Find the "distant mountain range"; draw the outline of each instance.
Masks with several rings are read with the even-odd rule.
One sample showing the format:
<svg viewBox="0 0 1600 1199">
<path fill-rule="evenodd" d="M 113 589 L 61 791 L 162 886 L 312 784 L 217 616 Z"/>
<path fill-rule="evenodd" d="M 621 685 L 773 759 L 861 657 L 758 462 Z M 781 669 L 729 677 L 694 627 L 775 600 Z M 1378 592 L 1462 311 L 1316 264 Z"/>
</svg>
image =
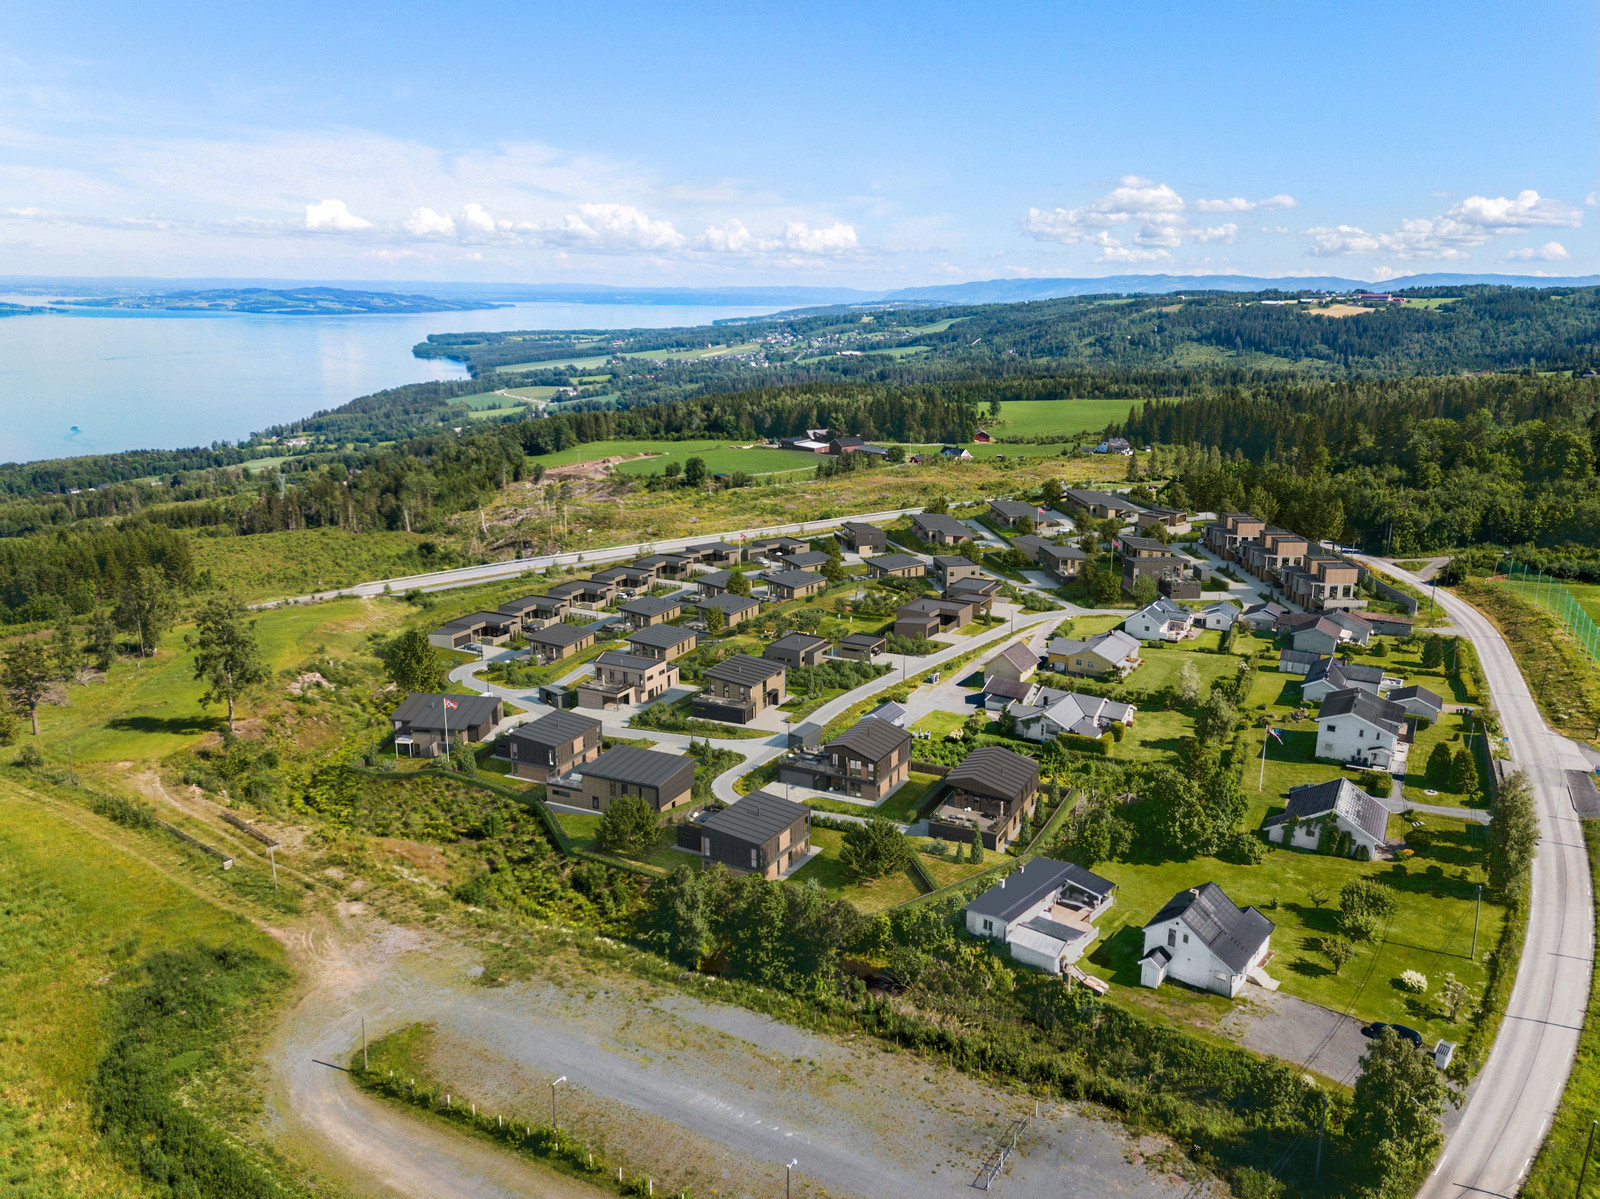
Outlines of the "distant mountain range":
<svg viewBox="0 0 1600 1199">
<path fill-rule="evenodd" d="M 409 281 L 304 281 L 261 279 L 58 278 L 0 275 L 0 293 L 83 297 L 120 307 L 227 307 L 226 294 L 250 295 L 252 311 L 272 311 L 273 297 L 294 297 L 288 308 L 301 308 L 312 289 L 340 289 L 372 295 L 405 295 L 408 309 L 415 312 L 422 297 L 437 297 L 448 308 L 474 307 L 478 303 L 554 302 L 571 304 L 813 308 L 846 305 L 893 303 L 955 306 L 1033 301 L 1083 295 L 1225 291 L 1403 290 L 1408 288 L 1492 285 L 1538 288 L 1600 285 L 1600 275 L 1569 277 L 1449 273 L 1416 274 L 1377 282 L 1331 276 L 1264 277 L 1237 275 L 1190 276 L 1163 274 L 989 280 L 875 291 L 854 288 L 799 286 L 637 287 L 561 283 L 537 284 Z M 395 307 L 378 303 L 367 311 L 395 311 Z M 336 305 L 339 297 L 323 297 L 324 304 Z M 195 303 L 196 292 L 206 295 L 204 305 Z"/>
</svg>

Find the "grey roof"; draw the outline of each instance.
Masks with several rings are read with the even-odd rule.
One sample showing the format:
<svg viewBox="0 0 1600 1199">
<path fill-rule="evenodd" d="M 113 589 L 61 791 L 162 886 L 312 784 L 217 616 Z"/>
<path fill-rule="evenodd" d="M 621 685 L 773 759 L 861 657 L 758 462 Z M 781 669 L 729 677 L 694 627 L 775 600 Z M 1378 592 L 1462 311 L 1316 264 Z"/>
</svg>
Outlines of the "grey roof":
<svg viewBox="0 0 1600 1199">
<path fill-rule="evenodd" d="M 1177 893 L 1145 927 L 1179 918 L 1219 958 L 1236 973 L 1242 973 L 1270 936 L 1276 925 L 1253 907 L 1240 909 L 1216 883 L 1206 882 L 1201 887 Z"/>
<path fill-rule="evenodd" d="M 1025 550 L 1031 549 L 1040 554 L 1060 560 L 1086 560 L 1088 556 L 1086 552 L 1075 546 L 1061 546 L 1044 537 L 1034 534 L 1014 538 L 1013 546 Z"/>
<path fill-rule="evenodd" d="M 878 719 L 891 723 L 897 723 L 905 718 L 908 714 L 903 706 L 893 701 L 887 701 L 866 714 L 866 717 Z"/>
<path fill-rule="evenodd" d="M 880 761 L 901 746 L 912 740 L 910 732 L 889 721 L 868 715 L 864 717 L 827 744 L 825 748 L 839 747 L 855 751 L 865 760 Z"/>
<path fill-rule="evenodd" d="M 1167 544 L 1155 539 L 1132 535 L 1124 535 L 1120 537 L 1120 545 L 1124 551 L 1131 550 L 1139 551 L 1141 555 L 1148 553 L 1158 556 L 1170 556 L 1171 552 Z"/>
<path fill-rule="evenodd" d="M 1442 697 L 1428 689 L 1418 685 L 1411 685 L 1389 693 L 1386 699 L 1395 703 L 1402 703 L 1407 700 L 1416 700 L 1438 709 L 1442 710 L 1445 702 Z"/>
<path fill-rule="evenodd" d="M 806 551 L 787 555 L 786 562 L 795 569 L 803 569 L 826 564 L 830 559 L 830 555 L 820 551 Z"/>
<path fill-rule="evenodd" d="M 1326 659 L 1323 655 L 1311 650 L 1300 650 L 1290 648 L 1280 651 L 1280 666 L 1287 664 L 1297 664 L 1311 666 Z"/>
<path fill-rule="evenodd" d="M 963 555 L 934 555 L 933 560 L 934 564 L 942 568 L 977 567 L 977 563 Z"/>
<path fill-rule="evenodd" d="M 605 752 L 594 761 L 576 769 L 575 773 L 585 776 L 594 776 L 615 781 L 658 788 L 674 781 L 687 769 L 692 778 L 695 762 L 693 758 L 634 746 L 617 746 Z"/>
<path fill-rule="evenodd" d="M 849 533 L 852 539 L 868 538 L 880 540 L 887 540 L 887 535 L 885 531 L 877 527 L 863 522 L 847 521 L 842 524 L 841 529 Z"/>
<path fill-rule="evenodd" d="M 683 599 L 676 597 L 645 596 L 622 605 L 619 610 L 629 614 L 647 616 L 661 615 L 667 612 L 682 609 Z"/>
<path fill-rule="evenodd" d="M 1398 734 L 1403 727 L 1407 713 L 1400 704 L 1384 699 L 1369 691 L 1357 688 L 1332 691 L 1323 699 L 1319 711 L 1319 718 L 1353 715 L 1370 723 Z"/>
<path fill-rule="evenodd" d="M 948 599 L 959 599 L 959 593 L 970 592 L 984 598 L 999 591 L 1000 583 L 997 579 L 989 577 L 968 576 L 953 581 L 946 587 L 943 596 Z"/>
<path fill-rule="evenodd" d="M 408 724 L 414 729 L 426 731 L 450 729 L 459 730 L 491 720 L 502 702 L 495 696 L 444 695 L 440 693 L 411 693 L 393 713 L 392 720 Z M 447 697 L 457 706 L 449 711 L 443 706 Z"/>
<path fill-rule="evenodd" d="M 773 795 L 763 790 L 758 790 L 743 797 L 727 807 L 706 817 L 700 826 L 754 845 L 763 844 L 801 820 L 809 818 L 810 808 Z"/>
<path fill-rule="evenodd" d="M 953 615 L 972 606 L 972 601 L 937 599 L 924 597 L 900 605 L 897 609 L 897 618 L 907 615 L 920 615 L 944 613 Z"/>
<path fill-rule="evenodd" d="M 564 599 L 587 592 L 593 585 L 591 580 L 582 579 L 578 580 L 572 580 L 552 586 L 547 590 L 547 595 L 553 598 Z"/>
<path fill-rule="evenodd" d="M 1049 652 L 1066 655 L 1082 651 L 1092 652 L 1116 664 L 1137 653 L 1139 642 L 1123 630 L 1117 629 L 1082 640 L 1060 637 L 1052 639 L 1048 646 Z"/>
<path fill-rule="evenodd" d="M 653 554 L 640 557 L 632 563 L 633 568 L 655 570 L 669 561 L 670 555 L 662 554 Z"/>
<path fill-rule="evenodd" d="M 850 633 L 839 641 L 840 647 L 859 648 L 868 648 L 885 644 L 886 638 L 884 634 L 862 633 Z"/>
<path fill-rule="evenodd" d="M 691 581 L 706 587 L 726 588 L 734 572 L 726 570 L 715 570 L 694 575 Z"/>
<path fill-rule="evenodd" d="M 803 651 L 814 648 L 820 645 L 829 645 L 828 639 L 822 637 L 797 631 L 792 631 L 778 638 L 769 645 L 767 649 L 778 649 Z"/>
<path fill-rule="evenodd" d="M 954 517 L 947 514 L 919 513 L 913 515 L 912 520 L 914 528 L 924 529 L 930 532 L 960 538 L 971 538 L 975 535 L 971 530 Z"/>
<path fill-rule="evenodd" d="M 1361 682 L 1378 686 L 1386 676 L 1380 667 L 1341 662 L 1337 657 L 1320 658 L 1307 673 L 1305 681 L 1308 684 L 1325 680 L 1339 690 Z"/>
<path fill-rule="evenodd" d="M 758 686 L 767 679 L 786 671 L 782 664 L 744 654 L 735 654 L 704 671 L 705 677 L 747 686 Z"/>
<path fill-rule="evenodd" d="M 1067 863 L 1040 857 L 1032 859 L 967 905 L 965 911 L 1008 921 L 1068 884 L 1097 896 L 1109 895 L 1116 888 L 1114 883 L 1074 863 Z"/>
<path fill-rule="evenodd" d="M 946 776 L 946 782 L 964 790 L 1010 800 L 1020 798 L 1036 785 L 1039 777 L 1039 766 L 1033 759 L 998 746 L 985 746 L 973 751 Z"/>
<path fill-rule="evenodd" d="M 768 582 L 783 588 L 797 589 L 827 582 L 823 575 L 803 570 L 784 570 L 762 574 Z"/>
<path fill-rule="evenodd" d="M 1386 839 L 1389 811 L 1378 800 L 1358 788 L 1348 779 L 1342 777 L 1325 782 L 1294 787 L 1289 790 L 1286 811 L 1266 818 L 1262 827 L 1269 828 L 1286 822 L 1291 819 L 1304 820 L 1334 812 L 1361 828 L 1380 843 Z"/>
<path fill-rule="evenodd" d="M 1089 935 L 1087 929 L 1068 925 L 1049 920 L 1041 916 L 1030 920 L 1020 927 L 1052 938 L 1064 944 L 1070 944 Z"/>
<path fill-rule="evenodd" d="M 910 554 L 902 553 L 893 553 L 865 560 L 867 565 L 874 569 L 884 571 L 894 571 L 925 565 L 922 559 Z"/>
<path fill-rule="evenodd" d="M 667 624 L 657 624 L 629 634 L 624 639 L 629 643 L 649 646 L 668 650 L 686 641 L 697 642 L 697 635 L 694 631 Z"/>
<path fill-rule="evenodd" d="M 1093 489 L 1067 489 L 1064 493 L 1066 497 L 1073 499 L 1087 507 L 1097 505 L 1133 512 L 1141 511 L 1139 506 L 1130 502 L 1126 496 Z"/>
<path fill-rule="evenodd" d="M 508 736 L 515 739 L 550 746 L 560 745 L 581 737 L 591 730 L 601 728 L 601 720 L 570 710 L 558 710 L 509 730 Z"/>
<path fill-rule="evenodd" d="M 732 595 L 725 592 L 695 601 L 695 606 L 702 611 L 714 607 L 729 615 L 741 613 L 759 607 L 760 601 L 753 597 Z"/>
<path fill-rule="evenodd" d="M 1010 500 L 989 500 L 989 507 L 1013 520 L 1024 517 L 1036 520 L 1044 519 L 1043 514 L 1038 506 L 1026 502 Z"/>
<path fill-rule="evenodd" d="M 598 655 L 595 660 L 596 666 L 614 666 L 642 670 L 656 668 L 662 666 L 662 660 L 651 656 L 627 653 L 623 651 L 607 650 Z"/>
<path fill-rule="evenodd" d="M 520 617 L 541 604 L 548 603 L 548 597 L 541 595 L 528 595 L 499 605 L 499 612 Z"/>
<path fill-rule="evenodd" d="M 718 541 L 693 545 L 689 549 L 694 552 L 709 555 L 725 555 L 731 553 L 736 554 L 741 552 L 740 548 L 736 545 Z"/>
<path fill-rule="evenodd" d="M 987 679 L 980 693 L 987 695 L 998 695 L 1010 700 L 1023 700 L 1034 690 L 1035 683 L 1025 682 L 998 677 Z"/>
<path fill-rule="evenodd" d="M 560 648 L 576 644 L 581 639 L 594 637 L 593 631 L 584 627 L 563 623 L 556 623 L 541 629 L 529 631 L 525 638 L 531 643 L 552 646 Z"/>
<path fill-rule="evenodd" d="M 1023 642 L 1019 641 L 1009 645 L 995 655 L 995 658 L 1004 658 L 1021 671 L 1037 669 L 1039 658 L 1038 654 Z"/>
</svg>

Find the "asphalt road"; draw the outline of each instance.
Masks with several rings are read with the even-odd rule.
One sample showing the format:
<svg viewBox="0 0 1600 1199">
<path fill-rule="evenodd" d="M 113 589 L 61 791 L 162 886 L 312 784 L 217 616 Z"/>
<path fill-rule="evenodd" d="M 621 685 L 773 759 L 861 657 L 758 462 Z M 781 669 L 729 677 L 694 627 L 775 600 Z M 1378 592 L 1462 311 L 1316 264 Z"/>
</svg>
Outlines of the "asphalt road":
<svg viewBox="0 0 1600 1199">
<path fill-rule="evenodd" d="M 1437 1168 L 1418 1192 L 1418 1199 L 1515 1195 L 1551 1123 L 1571 1067 L 1586 1012 L 1593 961 L 1594 916 L 1587 857 L 1563 771 L 1589 768 L 1576 744 L 1552 731 L 1543 719 L 1506 644 L 1493 625 L 1472 606 L 1440 590 L 1437 599 L 1478 650 L 1513 763 L 1527 774 L 1534 791 L 1540 822 L 1540 841 L 1534 866 L 1528 928 L 1519 971 L 1502 1028 L 1458 1124 L 1448 1137 Z M 1416 586 L 1418 577 L 1380 561 L 1374 564 Z"/>
<path fill-rule="evenodd" d="M 827 519 L 720 532 L 710 532 L 684 537 L 501 561 L 424 574 L 375 581 L 257 604 L 258 609 L 345 596 L 375 596 L 390 592 L 402 593 L 414 589 L 433 591 L 519 576 L 529 571 L 576 565 L 600 565 L 629 560 L 647 553 L 668 553 L 698 544 L 787 535 L 798 536 L 835 528 L 848 521 L 880 522 L 923 511 L 920 507 L 848 515 Z"/>
</svg>

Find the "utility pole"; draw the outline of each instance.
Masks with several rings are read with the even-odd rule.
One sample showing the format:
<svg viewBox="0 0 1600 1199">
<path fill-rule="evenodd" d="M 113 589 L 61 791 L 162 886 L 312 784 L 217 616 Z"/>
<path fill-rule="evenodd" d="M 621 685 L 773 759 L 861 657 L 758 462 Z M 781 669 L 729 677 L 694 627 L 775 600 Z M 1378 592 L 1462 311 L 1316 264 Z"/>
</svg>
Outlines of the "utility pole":
<svg viewBox="0 0 1600 1199">
<path fill-rule="evenodd" d="M 1574 1194 L 1576 1199 L 1581 1195 L 1596 1135 L 1596 1126 L 1600 1121 L 1592 1120 L 1586 1151 L 1577 1186 Z"/>
<path fill-rule="evenodd" d="M 786 1199 L 792 1199 L 792 1170 L 797 1164 L 797 1158 L 786 1165 Z"/>
<path fill-rule="evenodd" d="M 276 872 L 274 851 L 276 846 L 268 846 L 269 858 L 269 862 L 271 866 L 274 890 L 278 890 L 278 884 Z"/>
<path fill-rule="evenodd" d="M 363 1071 L 368 1070 L 368 1051 L 364 1014 L 361 1019 L 362 1052 L 363 1054 Z"/>
<path fill-rule="evenodd" d="M 1322 1109 L 1320 1118 L 1316 1156 L 1314 1168 L 1314 1182 L 1320 1179 L 1320 1166 L 1328 1106 L 1328 1098 L 1325 1092 L 1322 1096 Z"/>
<path fill-rule="evenodd" d="M 567 1077 L 563 1075 L 559 1077 L 551 1083 L 551 1095 L 552 1129 L 558 1129 L 556 1105 L 557 1086 L 567 1081 Z"/>
<path fill-rule="evenodd" d="M 1478 936 L 1479 923 L 1481 915 L 1482 884 L 1478 884 L 1477 889 L 1474 928 L 1471 956 L 1471 960 L 1475 961 L 1476 951 L 1476 943 Z"/>
</svg>

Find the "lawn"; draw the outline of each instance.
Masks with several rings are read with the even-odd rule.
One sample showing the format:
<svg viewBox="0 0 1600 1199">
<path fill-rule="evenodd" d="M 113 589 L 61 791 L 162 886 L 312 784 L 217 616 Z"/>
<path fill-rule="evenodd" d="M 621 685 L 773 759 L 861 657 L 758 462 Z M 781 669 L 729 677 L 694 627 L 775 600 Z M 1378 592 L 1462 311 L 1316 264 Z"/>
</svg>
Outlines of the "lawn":
<svg viewBox="0 0 1600 1199">
<path fill-rule="evenodd" d="M 1180 672 L 1186 662 L 1192 662 L 1200 676 L 1202 697 L 1208 693 L 1213 682 L 1219 679 L 1233 677 L 1237 672 L 1242 659 L 1236 655 L 1207 652 L 1201 647 L 1208 643 L 1214 649 L 1218 633 L 1206 633 L 1201 638 L 1176 644 L 1162 643 L 1142 643 L 1139 651 L 1143 664 L 1126 679 L 1127 686 L 1149 691 L 1159 691 L 1166 687 L 1178 688 Z"/>
<path fill-rule="evenodd" d="M 553 369 L 564 365 L 582 369 L 591 369 L 604 366 L 610 361 L 612 355 L 602 354 L 585 357 L 558 357 L 546 360 L 506 365 L 496 369 L 507 372 L 520 371 L 537 371 Z"/>
<path fill-rule="evenodd" d="M 350 532 L 330 527 L 229 537 L 194 536 L 189 542 L 197 575 L 208 575 L 221 588 L 252 600 L 311 593 L 375 579 L 408 575 L 423 569 L 415 554 L 422 537 L 401 532 Z"/>
<path fill-rule="evenodd" d="M 834 829 L 812 828 L 810 841 L 821 851 L 791 876 L 789 881 L 797 883 L 816 882 L 830 898 L 845 898 L 864 913 L 873 914 L 910 900 L 922 893 L 908 870 L 883 878 L 859 883 L 852 880 L 838 857 L 844 834 Z"/>
<path fill-rule="evenodd" d="M 980 414 L 980 424 L 1002 440 L 1011 437 L 1058 437 L 1065 441 L 1087 432 L 1098 432 L 1110 424 L 1125 421 L 1137 400 L 1075 399 L 1071 400 L 1019 400 L 1002 402 L 999 420 L 988 420 L 986 411 Z"/>
<path fill-rule="evenodd" d="M 821 797 L 807 797 L 803 802 L 815 811 L 861 817 L 870 815 L 882 817 L 901 824 L 909 824 L 914 821 L 917 811 L 940 782 L 939 776 L 912 771 L 906 783 L 884 801 L 872 806 L 846 800 Z"/>
<path fill-rule="evenodd" d="M 1435 746 L 1443 743 L 1453 754 L 1465 745 L 1464 736 L 1471 727 L 1470 719 L 1456 713 L 1445 713 L 1437 724 L 1417 734 L 1410 751 L 1405 789 L 1406 798 L 1417 803 L 1460 805 L 1467 803 L 1467 795 L 1451 790 L 1446 779 L 1432 780 L 1426 777 L 1426 769 L 1429 757 Z"/>
<path fill-rule="evenodd" d="M 712 440 L 665 441 L 612 440 L 589 443 L 531 459 L 549 468 L 620 456 L 631 460 L 618 464 L 617 470 L 630 474 L 661 473 L 670 461 L 681 466 L 691 456 L 701 457 L 711 473 L 731 473 L 736 471 L 757 474 L 779 471 L 813 470 L 826 457 L 752 445 L 747 448 L 737 443 Z"/>
<path fill-rule="evenodd" d="M 1237 904 L 1258 906 L 1277 926 L 1268 970 L 1286 993 L 1368 1020 L 1396 1021 L 1417 1028 L 1429 1044 L 1441 1037 L 1459 1042 L 1467 1031 L 1464 1019 L 1450 1024 L 1433 998 L 1448 971 L 1467 984 L 1475 1000 L 1485 983 L 1484 951 L 1498 943 L 1504 909 L 1485 901 L 1478 936 L 1478 961 L 1471 960 L 1476 885 L 1484 879 L 1478 864 L 1483 833 L 1459 820 L 1436 817 L 1427 820 L 1439 843 L 1403 867 L 1384 862 L 1366 863 L 1275 848 L 1259 866 L 1237 865 L 1206 857 L 1187 862 L 1119 862 L 1098 864 L 1095 870 L 1119 885 L 1115 906 L 1100 922 L 1104 938 L 1083 964 L 1092 972 L 1123 987 L 1118 996 L 1138 1001 L 1138 960 L 1142 950 L 1142 927 L 1175 893 L 1208 880 L 1218 883 Z M 1338 890 L 1351 878 L 1378 877 L 1392 887 L 1398 911 L 1376 945 L 1360 945 L 1354 958 L 1336 975 L 1310 946 L 1317 937 L 1335 934 Z M 1400 989 L 1397 979 L 1408 968 L 1427 974 L 1431 993 L 1417 996 Z M 1313 890 L 1325 896 L 1320 906 L 1312 897 Z"/>
<path fill-rule="evenodd" d="M 641 862 L 670 872 L 680 865 L 699 866 L 699 855 L 676 849 L 676 828 L 667 824 L 659 830 L 654 845 L 641 853 L 616 853 L 601 848 L 597 841 L 602 814 L 577 814 L 551 809 L 552 813 L 572 840 L 575 848 L 592 852 L 611 853 L 626 860 Z"/>
<path fill-rule="evenodd" d="M 1116 760 L 1129 762 L 1176 761 L 1183 739 L 1193 735 L 1194 723 L 1191 717 L 1180 711 L 1153 711 L 1141 710 L 1136 713 L 1134 727 L 1126 732 L 1122 741 L 1114 746 L 1113 756 Z"/>
<path fill-rule="evenodd" d="M 71 805 L 45 799 L 7 779 L 0 779 L 0 900 L 7 916 L 0 923 L 0 1028 L 0 1157 L 9 1194 L 116 1196 L 150 1193 L 102 1143 L 86 1089 L 106 1045 L 108 1008 L 120 988 L 105 983 L 122 967 L 155 952 L 186 950 L 198 944 L 247 948 L 274 962 L 283 962 L 282 947 L 246 919 L 205 901 L 180 880 L 191 870 L 215 876 L 215 864 L 191 864 L 183 851 L 129 832 Z M 205 1086 L 191 1096 L 204 1119 L 206 1107 L 220 1099 L 241 1112 L 240 1095 L 229 1076 L 236 1062 L 208 1060 Z M 270 1013 L 262 1012 L 263 1029 L 271 1024 Z"/>
<path fill-rule="evenodd" d="M 962 727 L 971 713 L 940 711 L 935 711 L 920 719 L 912 726 L 915 731 L 929 733 L 934 740 L 942 740 L 951 732 Z"/>
</svg>

